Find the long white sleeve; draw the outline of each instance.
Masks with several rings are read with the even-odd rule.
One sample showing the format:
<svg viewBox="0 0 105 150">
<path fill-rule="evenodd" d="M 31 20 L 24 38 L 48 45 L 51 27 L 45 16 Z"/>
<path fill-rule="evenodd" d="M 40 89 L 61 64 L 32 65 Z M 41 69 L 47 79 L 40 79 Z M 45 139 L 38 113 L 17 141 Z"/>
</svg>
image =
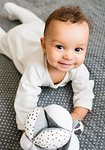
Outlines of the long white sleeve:
<svg viewBox="0 0 105 150">
<path fill-rule="evenodd" d="M 73 99 L 73 103 L 74 107 L 82 107 L 86 108 L 90 110 L 92 109 L 92 101 L 94 97 L 93 90 L 94 82 L 93 80 L 89 80 L 89 73 L 87 69 L 83 63 L 80 67 L 75 70 L 74 68 L 73 74 L 74 74 L 72 78 L 72 86 L 74 94 Z"/>
<path fill-rule="evenodd" d="M 18 88 L 16 97 L 14 105 L 15 107 L 16 114 L 16 118 L 18 129 L 23 130 L 24 130 L 24 122 L 27 115 L 30 111 L 35 110 L 33 109 L 37 106 L 38 96 L 40 94 L 41 90 L 42 89 L 38 86 L 40 86 L 40 82 L 39 78 L 38 73 L 33 66 L 31 67 L 27 67 L 27 68 L 24 73 L 20 81 L 19 87 Z"/>
</svg>

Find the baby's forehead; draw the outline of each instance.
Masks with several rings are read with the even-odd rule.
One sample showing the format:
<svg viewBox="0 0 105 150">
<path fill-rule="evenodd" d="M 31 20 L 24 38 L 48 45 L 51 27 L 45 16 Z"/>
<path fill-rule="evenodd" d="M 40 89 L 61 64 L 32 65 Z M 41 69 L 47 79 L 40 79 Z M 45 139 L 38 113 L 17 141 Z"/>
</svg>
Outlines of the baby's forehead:
<svg viewBox="0 0 105 150">
<path fill-rule="evenodd" d="M 81 27 L 85 27 L 88 31 L 89 30 L 89 26 L 87 22 L 85 21 L 73 23 L 70 21 L 65 21 L 64 23 L 64 21 L 53 19 L 55 20 L 52 20 L 49 24 L 46 29 L 46 33 L 45 36 L 46 36 L 51 33 L 52 33 L 52 36 L 55 31 L 57 35 L 58 31 L 61 31 L 62 33 L 62 29 L 66 31 L 67 30 L 71 29 L 72 31 L 72 27 L 75 28 L 77 28 L 77 26 L 83 28 Z M 67 25 L 67 29 L 66 27 Z"/>
<path fill-rule="evenodd" d="M 86 22 L 78 23 L 73 23 L 69 21 L 68 22 L 64 22 L 57 20 L 53 20 L 49 25 L 49 27 L 47 28 L 45 37 L 47 44 L 48 42 L 53 44 L 54 43 L 61 43 L 63 45 L 69 45 L 67 46 L 73 45 L 74 48 L 75 46 L 76 45 L 87 45 L 87 43 L 89 35 L 89 28 L 87 23 Z"/>
</svg>

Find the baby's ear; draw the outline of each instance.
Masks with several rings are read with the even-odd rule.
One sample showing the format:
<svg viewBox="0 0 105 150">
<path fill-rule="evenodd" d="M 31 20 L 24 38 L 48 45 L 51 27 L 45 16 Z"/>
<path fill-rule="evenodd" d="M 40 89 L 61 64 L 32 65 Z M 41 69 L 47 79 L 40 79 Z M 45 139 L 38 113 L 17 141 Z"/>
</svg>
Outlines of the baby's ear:
<svg viewBox="0 0 105 150">
<path fill-rule="evenodd" d="M 46 53 L 46 47 L 45 42 L 45 38 L 41 38 L 40 40 L 42 49 L 43 49 L 43 52 Z"/>
</svg>

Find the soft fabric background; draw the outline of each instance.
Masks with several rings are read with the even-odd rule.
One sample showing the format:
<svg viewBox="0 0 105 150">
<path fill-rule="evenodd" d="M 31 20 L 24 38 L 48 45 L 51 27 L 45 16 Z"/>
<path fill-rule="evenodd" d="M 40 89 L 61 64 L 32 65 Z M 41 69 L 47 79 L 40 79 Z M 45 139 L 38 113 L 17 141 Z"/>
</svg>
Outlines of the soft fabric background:
<svg viewBox="0 0 105 150">
<path fill-rule="evenodd" d="M 94 80 L 95 84 L 94 91 L 95 97 L 93 101 L 93 108 L 91 112 L 90 111 L 83 121 L 84 127 L 84 133 L 79 137 L 80 143 L 80 150 L 105 150 L 105 0 L 87 0 L 89 1 L 83 0 L 10 0 L 11 1 L 19 5 L 27 8 L 39 16 L 41 19 L 46 20 L 47 16 L 54 10 L 62 5 L 68 5 L 75 4 L 79 5 L 87 16 L 90 16 L 92 23 L 93 27 L 91 33 L 88 46 L 86 58 L 85 63 L 90 72 L 90 78 Z M 5 56 L 0 54 L 0 150 L 21 150 L 19 143 L 19 140 L 21 136 L 21 132 L 17 130 L 15 118 L 14 106 L 13 105 L 17 88 L 18 86 L 21 75 L 15 68 L 12 61 Z M 73 93 L 72 91 L 71 82 L 62 88 L 59 88 L 55 90 L 48 87 L 42 87 L 42 93 L 40 96 L 38 104 L 40 106 L 45 106 L 54 103 L 61 105 L 71 112 L 72 110 L 72 97 Z M 8 20 L 3 8 L 4 3 L 8 1 L 8 0 L 0 0 L 0 26 L 6 31 L 7 31 L 14 26 L 21 23 L 17 21 L 11 22 Z"/>
</svg>

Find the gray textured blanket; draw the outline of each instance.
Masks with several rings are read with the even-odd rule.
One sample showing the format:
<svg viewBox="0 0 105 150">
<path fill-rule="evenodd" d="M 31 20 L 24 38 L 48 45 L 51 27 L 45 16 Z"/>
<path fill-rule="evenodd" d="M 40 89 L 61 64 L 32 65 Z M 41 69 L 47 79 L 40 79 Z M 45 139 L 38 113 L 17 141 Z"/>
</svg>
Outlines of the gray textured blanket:
<svg viewBox="0 0 105 150">
<path fill-rule="evenodd" d="M 93 101 L 93 108 L 91 112 L 90 111 L 83 121 L 84 127 L 84 133 L 79 137 L 80 143 L 80 150 L 105 150 L 105 0 L 87 0 L 89 1 L 81 0 L 42 0 L 10 0 L 13 2 L 21 6 L 25 7 L 29 9 L 39 16 L 41 19 L 45 20 L 50 13 L 57 8 L 62 5 L 66 5 L 75 4 L 80 5 L 86 15 L 90 16 L 92 21 L 93 26 L 90 37 L 87 52 L 85 63 L 90 72 L 90 78 L 94 80 L 95 84 L 94 91 L 95 97 Z M 12 61 L 5 56 L 0 54 L 0 150 L 21 150 L 19 143 L 19 140 L 21 136 L 21 132 L 17 130 L 15 118 L 14 106 L 13 105 L 16 92 L 19 82 L 21 76 L 19 72 L 15 68 Z M 40 96 L 38 104 L 40 106 L 45 106 L 54 103 L 61 105 L 67 109 L 67 110 L 72 111 L 72 97 L 73 93 L 72 90 L 71 83 L 68 83 L 65 87 L 59 88 L 55 90 L 48 87 L 42 87 L 42 93 Z M 7 31 L 11 28 L 19 23 L 18 21 L 12 22 L 8 21 L 4 11 L 3 10 L 3 4 L 9 0 L 0 0 L 0 26 Z"/>
</svg>

